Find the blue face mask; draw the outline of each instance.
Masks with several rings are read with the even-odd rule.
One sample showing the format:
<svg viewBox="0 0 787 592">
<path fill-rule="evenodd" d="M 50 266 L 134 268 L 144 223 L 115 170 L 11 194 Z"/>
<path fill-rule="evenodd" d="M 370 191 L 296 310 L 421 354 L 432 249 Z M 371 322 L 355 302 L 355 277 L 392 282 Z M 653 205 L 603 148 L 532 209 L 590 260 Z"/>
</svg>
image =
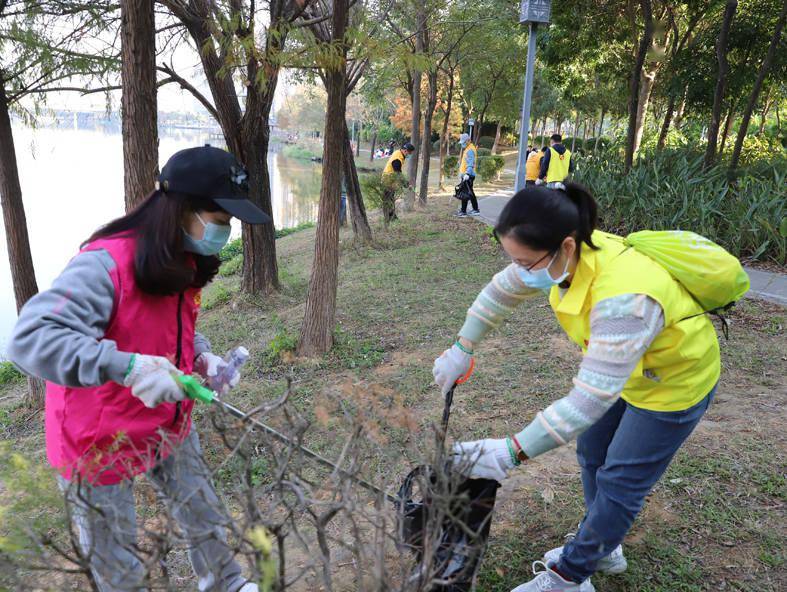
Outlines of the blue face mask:
<svg viewBox="0 0 787 592">
<path fill-rule="evenodd" d="M 564 281 L 568 275 L 568 259 L 562 274 L 557 278 L 552 278 L 549 273 L 549 269 L 560 251 L 557 251 L 550 260 L 548 265 L 543 268 L 534 271 L 530 271 L 519 265 L 518 272 L 520 277 L 525 285 L 531 288 L 538 289 L 550 289 L 552 286 L 557 285 Z"/>
<path fill-rule="evenodd" d="M 227 243 L 230 237 L 231 225 L 215 224 L 211 222 L 206 223 L 196 212 L 195 214 L 204 228 L 203 238 L 199 239 L 195 239 L 184 230 L 184 249 L 190 252 L 206 256 L 217 255 Z"/>
</svg>

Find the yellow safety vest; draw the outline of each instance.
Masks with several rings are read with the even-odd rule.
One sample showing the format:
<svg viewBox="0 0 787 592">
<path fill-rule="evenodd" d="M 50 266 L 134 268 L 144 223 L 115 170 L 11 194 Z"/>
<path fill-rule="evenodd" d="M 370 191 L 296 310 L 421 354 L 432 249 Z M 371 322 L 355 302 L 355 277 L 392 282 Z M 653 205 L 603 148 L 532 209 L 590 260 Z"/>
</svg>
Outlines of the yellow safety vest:
<svg viewBox="0 0 787 592">
<path fill-rule="evenodd" d="M 403 150 L 399 149 L 392 154 L 387 163 L 383 173 L 392 173 L 396 172 L 393 168 L 393 163 L 396 161 L 401 161 L 402 165 L 402 171 L 404 168 L 404 164 L 406 157 Z"/>
<path fill-rule="evenodd" d="M 547 183 L 564 181 L 568 177 L 571 155 L 571 153 L 567 148 L 561 156 L 553 147 L 550 147 L 551 154 L 546 179 Z"/>
<path fill-rule="evenodd" d="M 570 338 L 585 352 L 590 338 L 590 314 L 592 307 L 604 299 L 629 293 L 646 294 L 658 302 L 664 311 L 665 327 L 651 344 L 624 387 L 622 398 L 633 406 L 654 411 L 681 411 L 691 407 L 703 399 L 718 381 L 720 373 L 720 352 L 715 329 L 701 307 L 682 286 L 660 265 L 645 255 L 625 246 L 620 237 L 596 230 L 592 237 L 593 243 L 601 249 L 594 250 L 583 244 L 579 262 L 570 286 L 561 297 L 558 286 L 551 288 L 549 300 L 559 322 Z"/>
<path fill-rule="evenodd" d="M 530 180 L 533 181 L 537 180 L 540 172 L 541 163 L 543 159 L 543 154 L 545 153 L 539 151 L 539 154 L 536 156 L 531 156 L 527 158 L 526 163 L 526 180 Z"/>
<path fill-rule="evenodd" d="M 467 157 L 468 153 L 472 151 L 474 154 L 474 175 L 478 168 L 478 164 L 477 149 L 473 142 L 468 142 L 467 146 L 463 150 L 459 172 L 460 174 L 464 174 L 467 170 Z"/>
</svg>

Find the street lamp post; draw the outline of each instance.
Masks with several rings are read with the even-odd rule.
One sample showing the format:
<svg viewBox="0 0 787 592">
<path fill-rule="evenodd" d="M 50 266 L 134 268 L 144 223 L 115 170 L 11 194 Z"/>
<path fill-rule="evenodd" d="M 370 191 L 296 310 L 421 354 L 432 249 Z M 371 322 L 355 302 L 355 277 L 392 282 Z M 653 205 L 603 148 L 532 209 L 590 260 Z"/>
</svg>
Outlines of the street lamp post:
<svg viewBox="0 0 787 592">
<path fill-rule="evenodd" d="M 520 13 L 520 24 L 529 24 L 528 52 L 520 128 L 520 134 L 518 155 L 515 184 L 515 192 L 519 191 L 525 187 L 525 175 L 531 104 L 536 46 L 537 29 L 539 24 L 549 24 L 551 9 L 551 0 L 521 0 Z"/>
<path fill-rule="evenodd" d="M 475 119 L 473 118 L 469 118 L 468 121 L 469 130 L 469 134 L 472 141 L 473 135 L 473 130 L 475 123 Z"/>
</svg>

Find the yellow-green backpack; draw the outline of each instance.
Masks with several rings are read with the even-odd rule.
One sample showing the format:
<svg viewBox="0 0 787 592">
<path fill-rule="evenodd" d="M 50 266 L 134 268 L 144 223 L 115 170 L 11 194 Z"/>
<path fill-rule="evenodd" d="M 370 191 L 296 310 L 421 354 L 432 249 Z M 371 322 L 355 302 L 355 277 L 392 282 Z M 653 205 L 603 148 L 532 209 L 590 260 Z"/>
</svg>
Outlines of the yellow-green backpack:
<svg viewBox="0 0 787 592">
<path fill-rule="evenodd" d="M 659 263 L 696 299 L 706 312 L 718 312 L 728 309 L 750 289 L 750 280 L 739 260 L 720 246 L 708 239 L 695 233 L 686 231 L 646 231 L 634 232 L 625 237 L 625 243 Z"/>
</svg>

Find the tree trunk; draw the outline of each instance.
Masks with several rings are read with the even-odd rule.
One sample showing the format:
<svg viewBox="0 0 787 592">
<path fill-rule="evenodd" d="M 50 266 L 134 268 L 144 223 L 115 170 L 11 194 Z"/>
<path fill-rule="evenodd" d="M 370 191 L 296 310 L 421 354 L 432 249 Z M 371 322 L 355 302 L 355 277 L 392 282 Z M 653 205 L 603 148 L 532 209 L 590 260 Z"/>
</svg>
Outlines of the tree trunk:
<svg viewBox="0 0 787 592">
<path fill-rule="evenodd" d="M 545 116 L 543 122 L 541 136 L 541 144 L 540 148 L 543 148 L 545 145 L 545 139 L 548 122 L 548 116 Z"/>
<path fill-rule="evenodd" d="M 376 129 L 376 127 L 372 137 L 370 151 L 370 159 L 369 157 L 370 162 L 373 162 L 374 158 L 374 154 L 376 149 L 376 145 L 378 133 Z"/>
<path fill-rule="evenodd" d="M 726 143 L 731 126 L 732 121 L 734 118 L 734 114 L 737 103 L 733 101 L 728 110 L 724 125 L 723 127 L 722 136 L 718 153 L 719 158 L 723 155 Z"/>
<path fill-rule="evenodd" d="M 761 136 L 764 132 L 767 116 L 770 110 L 771 105 L 773 103 L 770 98 L 770 92 L 766 96 L 761 114 L 761 119 L 759 129 L 757 135 Z"/>
<path fill-rule="evenodd" d="M 644 23 L 644 30 L 641 38 L 630 78 L 628 104 L 628 113 L 629 117 L 624 160 L 624 169 L 627 174 L 631 169 L 638 144 L 637 138 L 639 129 L 637 124 L 641 124 L 640 116 L 645 106 L 641 104 L 643 68 L 647 54 L 652 42 L 654 30 L 651 0 L 640 0 Z"/>
<path fill-rule="evenodd" d="M 582 140 L 582 149 L 585 150 L 586 146 L 587 135 L 588 129 L 588 121 L 587 118 L 584 122 Z M 595 128 L 595 124 L 593 121 L 593 125 Z"/>
<path fill-rule="evenodd" d="M 580 122 L 580 114 L 579 110 L 577 110 L 573 132 L 572 137 L 571 152 L 574 152 L 576 143 L 576 138 L 578 134 L 579 130 Z"/>
<path fill-rule="evenodd" d="M 362 128 L 359 125 L 359 131 L 356 139 L 356 143 L 355 156 L 358 157 L 360 156 L 360 140 Z"/>
<path fill-rule="evenodd" d="M 450 147 L 449 127 L 452 108 L 452 103 L 454 88 L 454 69 L 452 68 L 449 73 L 449 85 L 446 104 L 445 116 L 442 128 L 440 147 L 439 172 L 439 189 L 444 191 L 444 179 L 445 175 L 444 170 L 444 163 Z"/>
<path fill-rule="evenodd" d="M 640 97 L 638 102 L 637 123 L 634 150 L 634 156 L 639 150 L 644 132 L 649 107 L 658 67 L 657 66 L 650 70 L 644 69 L 640 86 Z"/>
<path fill-rule="evenodd" d="M 421 101 L 421 91 L 422 71 L 414 70 L 411 102 L 412 106 L 411 133 L 411 141 L 416 151 L 408 158 L 408 182 L 412 189 L 405 192 L 404 204 L 404 210 L 411 210 L 414 204 L 415 197 L 414 190 L 417 182 L 419 150 L 421 142 L 420 135 Z M 425 0 L 417 0 L 416 13 L 417 30 L 415 35 L 416 55 L 420 56 L 424 50 L 424 42 L 426 15 Z"/>
<path fill-rule="evenodd" d="M 704 169 L 712 167 L 716 158 L 716 151 L 723 106 L 726 81 L 729 71 L 729 64 L 727 59 L 729 31 L 737 6 L 737 0 L 728 0 L 726 6 L 720 31 L 716 46 L 716 55 L 718 63 L 718 72 L 711 118 L 708 129 L 708 140 L 704 160 Z"/>
<path fill-rule="evenodd" d="M 437 92 L 438 72 L 435 70 L 427 73 L 429 90 L 428 93 L 426 109 L 424 113 L 424 125 L 421 154 L 422 158 L 421 169 L 421 175 L 419 193 L 419 205 L 426 206 L 427 202 L 428 186 L 430 167 L 430 160 L 432 144 L 431 141 L 432 123 L 437 101 Z"/>
<path fill-rule="evenodd" d="M 327 106 L 324 139 L 323 171 L 315 245 L 315 252 L 298 350 L 298 355 L 311 356 L 325 353 L 332 346 L 335 321 L 339 250 L 339 221 L 341 190 L 342 161 L 345 157 L 345 144 L 347 140 L 347 131 L 345 119 L 346 107 L 346 47 L 343 43 L 348 21 L 349 0 L 333 0 L 331 41 L 341 47 L 341 64 L 325 71 L 324 78 L 327 95 Z"/>
<path fill-rule="evenodd" d="M 499 145 L 501 134 L 502 123 L 498 120 L 497 124 L 494 142 L 492 148 L 492 154 L 498 154 Z"/>
<path fill-rule="evenodd" d="M 762 63 L 739 128 L 734 149 L 729 168 L 731 173 L 735 171 L 738 165 L 743 144 L 755 105 L 764 82 L 769 72 L 776 53 L 777 48 L 780 42 L 781 36 L 787 17 L 787 0 L 784 0 L 782 7 L 767 53 Z"/>
<path fill-rule="evenodd" d="M 227 69 L 222 56 L 218 51 L 210 32 L 214 16 L 211 11 L 211 3 L 191 1 L 188 9 L 177 4 L 168 5 L 176 17 L 184 24 L 196 47 L 200 48 L 199 55 L 215 107 L 215 115 L 221 127 L 229 151 L 236 155 L 247 167 L 249 174 L 249 199 L 272 217 L 270 186 L 267 158 L 270 128 L 268 121 L 280 70 L 280 54 L 286 40 L 287 24 L 282 22 L 280 14 L 275 15 L 268 28 L 276 33 L 267 35 L 264 51 L 258 52 L 256 46 L 246 53 L 248 78 L 255 81 L 261 68 L 265 73 L 265 84 L 263 88 L 254 83 L 246 87 L 246 111 L 242 113 L 231 72 Z M 275 232 L 272 224 L 252 225 L 243 224 L 243 274 L 241 290 L 251 293 L 268 293 L 279 288 L 276 260 Z M 254 45 L 254 40 L 245 39 L 244 44 Z"/>
<path fill-rule="evenodd" d="M 344 150 L 343 171 L 347 193 L 348 208 L 355 239 L 361 243 L 367 243 L 371 241 L 372 237 L 372 233 L 366 213 L 354 158 L 353 159 L 352 150 L 349 140 L 348 131 L 345 123 L 345 137 Z"/>
<path fill-rule="evenodd" d="M 121 38 L 122 124 L 125 206 L 127 212 L 133 209 L 153 191 L 158 174 L 157 88 L 156 84 L 154 0 L 138 0 L 133 2 L 120 2 Z"/>
<path fill-rule="evenodd" d="M 599 125 L 599 130 L 595 140 L 594 151 L 597 151 L 599 147 L 599 143 L 603 132 L 603 125 L 606 112 L 605 108 L 602 107 L 600 116 Z"/>
<path fill-rule="evenodd" d="M 31 252 L 13 137 L 9 113 L 9 107 L 4 84 L 0 84 L 0 204 L 2 208 L 10 270 L 17 312 L 22 308 L 26 301 L 38 292 Z M 39 409 L 43 407 L 44 399 L 44 384 L 40 379 L 28 378 L 28 393 L 25 403 L 30 409 Z M 3 71 L 0 69 L 0 81 L 3 81 Z"/>
<path fill-rule="evenodd" d="M 683 122 L 683 118 L 685 114 L 688 92 L 688 86 L 685 87 L 681 101 L 674 118 L 674 122 L 673 126 L 676 130 L 680 130 Z"/>
<path fill-rule="evenodd" d="M 668 134 L 674 113 L 675 105 L 675 96 L 670 95 L 663 123 L 662 125 L 657 143 L 657 150 L 661 150 L 665 147 Z"/>
</svg>

